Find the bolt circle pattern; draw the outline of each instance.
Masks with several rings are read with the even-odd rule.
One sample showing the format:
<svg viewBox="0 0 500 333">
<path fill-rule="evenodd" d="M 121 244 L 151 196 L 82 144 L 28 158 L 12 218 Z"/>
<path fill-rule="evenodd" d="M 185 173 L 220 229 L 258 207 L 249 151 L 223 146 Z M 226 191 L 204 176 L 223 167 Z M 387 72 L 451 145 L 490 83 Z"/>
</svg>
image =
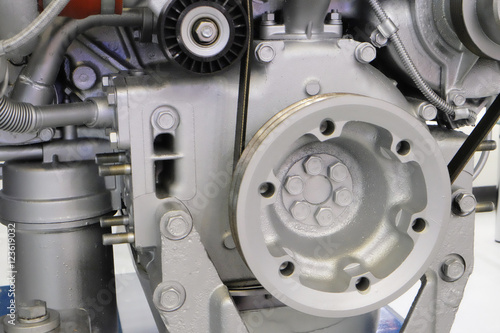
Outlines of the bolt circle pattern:
<svg viewBox="0 0 500 333">
<path fill-rule="evenodd" d="M 159 39 L 163 52 L 171 62 L 191 72 L 202 74 L 209 74 L 221 71 L 228 68 L 239 60 L 246 50 L 248 38 L 247 34 L 248 24 L 247 15 L 241 3 L 235 0 L 215 0 L 207 1 L 185 0 L 175 0 L 168 3 L 161 14 L 159 26 Z M 190 37 L 192 29 L 186 29 L 186 23 L 189 27 L 205 17 L 216 22 L 219 30 L 219 38 L 209 45 L 197 45 Z M 195 17 L 191 17 L 193 12 L 199 12 Z"/>
<path fill-rule="evenodd" d="M 400 296 L 418 281 L 433 260 L 450 218 L 451 208 L 441 203 L 451 202 L 450 183 L 445 162 L 435 141 L 424 124 L 404 110 L 389 103 L 364 96 L 344 94 L 331 94 L 312 97 L 297 103 L 280 112 L 263 126 L 250 142 L 237 165 L 231 191 L 231 226 L 235 241 L 247 264 L 263 287 L 287 305 L 299 311 L 322 317 L 345 317 L 367 313 L 383 306 Z M 304 191 L 289 193 L 287 180 L 294 176 L 300 176 L 304 183 Z M 261 183 L 272 183 L 276 190 L 275 196 L 262 197 L 257 189 Z M 335 124 L 335 133 L 328 135 L 322 134 L 320 124 L 328 119 Z M 308 185 L 312 179 L 317 187 L 327 184 L 315 197 L 307 197 Z M 412 148 L 406 156 L 398 154 L 397 144 L 403 140 L 409 142 Z M 418 219 L 426 220 L 423 230 L 414 231 L 413 222 Z M 279 268 L 285 263 L 295 268 L 285 276 Z M 336 173 L 329 170 L 339 163 L 343 165 Z M 307 163 L 313 156 L 312 169 Z M 329 197 L 323 202 L 325 192 Z"/>
</svg>

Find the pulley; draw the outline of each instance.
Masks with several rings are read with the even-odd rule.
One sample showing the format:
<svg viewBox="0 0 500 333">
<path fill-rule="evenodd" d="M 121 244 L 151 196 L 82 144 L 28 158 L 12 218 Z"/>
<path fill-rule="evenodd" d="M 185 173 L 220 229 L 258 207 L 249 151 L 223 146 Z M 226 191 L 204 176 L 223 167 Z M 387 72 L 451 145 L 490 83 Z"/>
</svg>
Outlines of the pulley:
<svg viewBox="0 0 500 333">
<path fill-rule="evenodd" d="M 171 62 L 189 71 L 201 74 L 208 74 L 218 72 L 227 68 L 240 59 L 247 47 L 247 33 L 248 21 L 243 6 L 236 0 L 214 0 L 206 1 L 184 0 L 174 0 L 167 5 L 161 14 L 159 35 L 162 50 Z"/>
</svg>

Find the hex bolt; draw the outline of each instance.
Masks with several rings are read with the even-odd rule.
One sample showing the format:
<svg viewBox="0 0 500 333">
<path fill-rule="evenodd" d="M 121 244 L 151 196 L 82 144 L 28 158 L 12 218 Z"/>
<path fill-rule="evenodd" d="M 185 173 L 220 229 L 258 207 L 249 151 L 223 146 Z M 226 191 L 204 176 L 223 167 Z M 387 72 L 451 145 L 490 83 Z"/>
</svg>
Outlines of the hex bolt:
<svg viewBox="0 0 500 333">
<path fill-rule="evenodd" d="M 365 42 L 366 43 L 362 43 L 356 47 L 355 52 L 355 57 L 360 63 L 367 64 L 375 60 L 377 54 L 376 49 L 372 44 Z"/>
<path fill-rule="evenodd" d="M 418 110 L 418 114 L 420 118 L 426 121 L 430 121 L 435 119 L 437 116 L 438 111 L 436 107 L 433 105 L 428 103 L 424 103 L 419 106 Z"/>
<path fill-rule="evenodd" d="M 167 226 L 166 226 L 168 233 L 172 236 L 171 239 L 175 240 L 179 240 L 184 238 L 190 233 L 191 229 L 191 225 L 181 216 L 176 216 L 168 218 Z"/>
<path fill-rule="evenodd" d="M 320 81 L 314 80 L 307 82 L 305 88 L 306 93 L 310 96 L 315 96 L 319 94 L 321 90 L 321 86 L 319 82 Z"/>
<path fill-rule="evenodd" d="M 320 157 L 312 156 L 308 158 L 307 158 L 304 163 L 304 170 L 310 175 L 319 175 L 323 170 L 323 161 Z"/>
<path fill-rule="evenodd" d="M 336 182 L 341 182 L 347 179 L 349 175 L 349 172 L 347 167 L 343 164 L 339 162 L 335 164 L 330 166 L 328 170 L 329 177 Z"/>
<path fill-rule="evenodd" d="M 319 208 L 315 215 L 316 220 L 320 226 L 327 227 L 333 224 L 334 219 L 333 210 L 330 208 L 326 207 L 322 207 L 320 208 Z"/>
<path fill-rule="evenodd" d="M 186 293 L 184 287 L 180 283 L 173 281 L 167 281 L 160 284 L 155 290 L 153 297 L 153 301 L 155 305 L 158 309 L 162 311 L 169 312 L 175 311 L 182 307 L 186 299 Z"/>
<path fill-rule="evenodd" d="M 342 15 L 337 11 L 339 10 L 332 10 L 331 12 L 327 14 L 326 20 L 327 24 L 334 25 L 342 25 Z"/>
<path fill-rule="evenodd" d="M 55 134 L 55 130 L 52 128 L 43 128 L 45 129 L 42 129 L 38 132 L 38 136 L 41 140 L 45 142 L 49 141 L 53 138 Z"/>
<path fill-rule="evenodd" d="M 372 33 L 370 37 L 370 39 L 372 43 L 375 47 L 380 48 L 387 46 L 388 42 L 389 42 L 388 38 L 384 37 L 378 30 L 379 29 L 375 29 Z"/>
<path fill-rule="evenodd" d="M 178 116 L 176 112 L 172 110 L 165 110 L 167 111 L 162 111 L 156 114 L 156 123 L 161 129 L 166 130 L 171 130 L 175 129 L 178 125 L 179 119 L 178 121 Z"/>
<path fill-rule="evenodd" d="M 453 210 L 456 215 L 463 216 L 467 216 L 471 214 L 475 211 L 477 204 L 476 198 L 473 194 L 464 192 L 460 192 L 454 197 L 453 204 Z"/>
<path fill-rule="evenodd" d="M 461 106 L 465 105 L 466 101 L 466 97 L 458 91 L 453 91 L 449 93 L 449 97 L 452 103 L 456 106 Z"/>
<path fill-rule="evenodd" d="M 271 25 L 275 25 L 276 23 L 275 18 L 275 14 L 270 12 L 265 12 L 262 16 L 261 25 L 267 25 L 267 26 Z"/>
<path fill-rule="evenodd" d="M 455 255 L 451 255 L 444 261 L 441 267 L 442 276 L 445 281 L 449 282 L 453 282 L 458 280 L 464 275 L 465 271 L 465 264 L 463 260 L 460 256 Z"/>
<path fill-rule="evenodd" d="M 297 201 L 291 206 L 290 211 L 292 215 L 295 220 L 302 221 L 308 218 L 310 214 L 310 209 L 309 205 L 305 202 L 301 201 Z"/>
<path fill-rule="evenodd" d="M 96 154 L 95 161 L 97 164 L 101 165 L 108 164 L 123 163 L 127 162 L 127 157 L 126 153 L 122 152 L 117 152 L 119 153 L 106 153 Z"/>
<path fill-rule="evenodd" d="M 81 90 L 86 90 L 90 89 L 94 86 L 97 81 L 97 75 L 93 68 L 86 66 L 82 65 L 77 67 L 72 74 L 72 81 L 75 86 L 76 87 Z"/>
<path fill-rule="evenodd" d="M 219 30 L 217 24 L 213 21 L 209 19 L 202 19 L 196 23 L 194 29 L 193 28 L 195 40 L 200 44 L 205 45 L 209 45 L 214 43 L 217 39 L 219 35 Z"/>
<path fill-rule="evenodd" d="M 46 302 L 41 300 L 32 300 L 25 303 L 19 304 L 17 310 L 17 315 L 20 322 L 30 323 L 39 322 L 44 320 L 48 317 L 48 313 L 47 309 Z"/>
<path fill-rule="evenodd" d="M 264 63 L 269 63 L 273 61 L 276 55 L 274 48 L 269 44 L 267 43 L 261 43 L 256 47 L 255 54 L 256 58 L 259 62 Z"/>
<path fill-rule="evenodd" d="M 116 90 L 112 89 L 112 90 L 108 92 L 107 97 L 108 105 L 112 106 L 117 104 L 117 99 Z"/>
<path fill-rule="evenodd" d="M 352 192 L 348 189 L 344 187 L 336 190 L 333 195 L 334 199 L 334 202 L 338 205 L 342 207 L 346 207 L 350 205 L 353 201 L 353 197 Z"/>
<path fill-rule="evenodd" d="M 285 189 L 292 195 L 298 195 L 302 193 L 304 189 L 304 182 L 300 176 L 289 176 L 286 181 L 285 185 Z"/>
</svg>

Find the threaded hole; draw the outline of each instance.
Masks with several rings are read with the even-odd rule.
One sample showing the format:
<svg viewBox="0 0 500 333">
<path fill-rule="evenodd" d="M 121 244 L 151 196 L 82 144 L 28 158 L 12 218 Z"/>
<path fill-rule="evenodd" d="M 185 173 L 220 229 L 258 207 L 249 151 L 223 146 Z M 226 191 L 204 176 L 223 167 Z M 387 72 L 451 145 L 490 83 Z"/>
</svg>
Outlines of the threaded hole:
<svg viewBox="0 0 500 333">
<path fill-rule="evenodd" d="M 361 292 L 364 292 L 368 290 L 370 286 L 370 281 L 369 279 L 365 277 L 362 277 L 357 280 L 356 285 L 355 285 L 357 290 Z"/>
<path fill-rule="evenodd" d="M 274 195 L 275 191 L 275 187 L 272 183 L 266 182 L 267 183 L 262 183 L 259 188 L 259 192 L 262 197 L 266 198 L 270 198 Z"/>
<path fill-rule="evenodd" d="M 320 131 L 323 135 L 328 136 L 332 135 L 333 134 L 335 130 L 335 126 L 333 122 L 330 120 L 326 119 L 322 121 L 320 125 Z"/>
<path fill-rule="evenodd" d="M 425 220 L 420 218 L 417 218 L 417 219 L 413 221 L 412 226 L 413 231 L 420 233 L 424 231 L 426 227 L 426 223 L 427 224 Z"/>
<path fill-rule="evenodd" d="M 397 153 L 402 156 L 405 156 L 409 154 L 411 149 L 410 143 L 407 141 L 403 140 L 397 144 L 396 149 Z"/>
<path fill-rule="evenodd" d="M 279 270 L 281 275 L 285 277 L 287 277 L 291 276 L 294 272 L 295 268 L 293 263 L 288 261 L 281 264 Z"/>
</svg>

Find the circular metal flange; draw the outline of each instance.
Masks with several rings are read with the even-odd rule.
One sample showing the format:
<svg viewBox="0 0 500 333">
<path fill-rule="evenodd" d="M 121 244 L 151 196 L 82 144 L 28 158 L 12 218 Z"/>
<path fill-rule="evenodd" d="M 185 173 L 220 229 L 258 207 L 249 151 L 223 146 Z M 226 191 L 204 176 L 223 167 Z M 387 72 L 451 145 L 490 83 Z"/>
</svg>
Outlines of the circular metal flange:
<svg viewBox="0 0 500 333">
<path fill-rule="evenodd" d="M 485 57 L 495 60 L 500 60 L 500 1 L 496 0 L 451 0 L 450 5 L 451 17 L 453 25 L 458 36 L 462 42 L 467 48 L 478 56 Z"/>
<path fill-rule="evenodd" d="M 299 102 L 282 111 L 264 125 L 249 143 L 238 164 L 232 185 L 231 226 L 236 243 L 247 264 L 263 287 L 285 304 L 302 312 L 321 317 L 344 317 L 357 315 L 377 309 L 401 295 L 421 277 L 431 262 L 450 216 L 450 207 L 441 203 L 451 200 L 449 174 L 438 147 L 425 125 L 400 108 L 386 102 L 358 95 L 333 94 L 314 97 Z"/>
<path fill-rule="evenodd" d="M 218 72 L 227 68 L 238 61 L 246 50 L 248 38 L 247 34 L 248 24 L 247 15 L 241 3 L 235 0 L 221 0 L 205 1 L 187 0 L 183 1 L 175 0 L 170 2 L 164 9 L 160 19 L 159 32 L 159 38 L 164 54 L 174 63 L 189 71 L 201 74 L 208 74 Z"/>
</svg>

